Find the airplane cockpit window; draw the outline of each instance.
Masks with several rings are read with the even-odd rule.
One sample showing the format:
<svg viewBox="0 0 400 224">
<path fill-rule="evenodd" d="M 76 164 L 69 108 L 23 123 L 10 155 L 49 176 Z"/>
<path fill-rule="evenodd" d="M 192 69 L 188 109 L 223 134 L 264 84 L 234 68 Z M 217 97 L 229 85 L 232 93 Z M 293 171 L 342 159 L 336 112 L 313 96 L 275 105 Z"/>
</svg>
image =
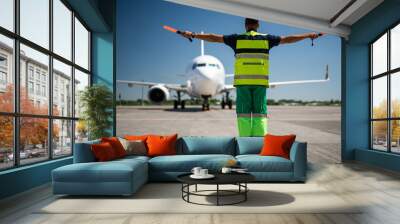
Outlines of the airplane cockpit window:
<svg viewBox="0 0 400 224">
<path fill-rule="evenodd" d="M 197 64 L 193 64 L 192 69 L 193 70 L 198 67 L 205 67 L 206 65 L 206 63 L 199 63 Z"/>
<path fill-rule="evenodd" d="M 207 64 L 211 67 L 217 67 L 219 70 L 220 66 L 217 64 Z"/>
</svg>

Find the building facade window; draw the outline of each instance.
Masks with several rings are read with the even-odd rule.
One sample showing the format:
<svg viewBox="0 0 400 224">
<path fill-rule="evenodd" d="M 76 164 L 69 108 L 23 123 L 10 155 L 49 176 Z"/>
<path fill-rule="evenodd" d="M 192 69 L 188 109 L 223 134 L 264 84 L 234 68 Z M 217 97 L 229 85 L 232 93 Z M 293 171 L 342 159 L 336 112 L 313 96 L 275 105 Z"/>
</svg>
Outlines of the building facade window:
<svg viewBox="0 0 400 224">
<path fill-rule="evenodd" d="M 28 93 L 30 94 L 34 94 L 34 85 L 32 81 L 29 81 L 28 84 Z"/>
<path fill-rule="evenodd" d="M 393 153 L 400 153 L 400 43 L 400 24 L 397 25 L 389 29 L 370 44 L 371 66 L 370 83 L 371 109 L 370 120 L 371 140 L 371 149 Z"/>
<path fill-rule="evenodd" d="M 0 16 L 0 26 L 5 29 L 0 29 L 0 122 L 3 126 L 0 136 L 0 170 L 8 169 L 72 155 L 74 142 L 78 141 L 76 136 L 80 136 L 79 140 L 87 140 L 86 126 L 79 122 L 79 113 L 73 105 L 79 104 L 79 93 L 86 86 L 90 86 L 90 31 L 86 25 L 64 0 L 18 0 L 19 4 L 15 4 L 14 0 L 0 0 L 0 6 L 2 13 L 7 10 L 6 16 Z M 13 21 L 20 21 L 14 26 Z M 13 96 L 19 96 L 16 100 Z M 18 82 L 13 81 L 16 77 Z M 14 93 L 19 90 L 19 94 Z M 19 49 L 18 53 L 15 49 Z"/>
<path fill-rule="evenodd" d="M 7 73 L 3 71 L 0 70 L 0 84 L 4 86 L 7 84 Z"/>
</svg>

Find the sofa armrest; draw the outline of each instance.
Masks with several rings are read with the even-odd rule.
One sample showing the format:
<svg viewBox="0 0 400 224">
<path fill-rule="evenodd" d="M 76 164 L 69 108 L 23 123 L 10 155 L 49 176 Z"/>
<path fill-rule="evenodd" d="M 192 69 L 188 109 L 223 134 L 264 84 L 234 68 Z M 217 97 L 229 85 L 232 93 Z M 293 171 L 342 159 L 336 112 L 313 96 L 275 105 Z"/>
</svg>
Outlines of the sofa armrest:
<svg viewBox="0 0 400 224">
<path fill-rule="evenodd" d="M 304 181 L 306 180 L 307 168 L 307 143 L 305 142 L 294 142 L 291 148 L 290 155 L 290 159 L 293 163 L 294 169 L 293 173 L 293 177 L 295 181 Z"/>
<path fill-rule="evenodd" d="M 78 163 L 95 162 L 96 160 L 91 150 L 91 146 L 92 144 L 96 144 L 100 142 L 99 140 L 95 140 L 95 141 L 84 142 L 80 143 L 75 143 L 74 148 L 73 159 L 73 163 Z"/>
</svg>

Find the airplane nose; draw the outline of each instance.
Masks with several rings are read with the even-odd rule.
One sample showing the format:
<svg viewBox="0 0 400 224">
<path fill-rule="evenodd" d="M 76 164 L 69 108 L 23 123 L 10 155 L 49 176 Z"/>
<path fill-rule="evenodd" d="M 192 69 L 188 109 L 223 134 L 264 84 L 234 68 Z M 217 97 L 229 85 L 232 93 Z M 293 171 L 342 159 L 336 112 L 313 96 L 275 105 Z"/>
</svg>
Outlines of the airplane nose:
<svg viewBox="0 0 400 224">
<path fill-rule="evenodd" d="M 214 74 L 208 71 L 207 72 L 203 72 L 199 71 L 200 78 L 199 76 L 199 78 L 194 85 L 195 85 L 196 90 L 199 94 L 200 95 L 213 95 L 216 93 L 217 85 L 218 85 L 216 80 L 215 79 Z"/>
</svg>

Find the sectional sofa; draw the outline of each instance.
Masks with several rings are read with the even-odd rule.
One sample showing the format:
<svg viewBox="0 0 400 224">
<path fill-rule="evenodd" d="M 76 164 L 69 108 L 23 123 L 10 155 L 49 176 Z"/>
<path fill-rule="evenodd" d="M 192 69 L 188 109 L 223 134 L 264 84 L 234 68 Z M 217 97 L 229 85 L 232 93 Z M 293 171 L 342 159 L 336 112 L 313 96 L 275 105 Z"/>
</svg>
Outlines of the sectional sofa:
<svg viewBox="0 0 400 224">
<path fill-rule="evenodd" d="M 241 167 L 246 169 L 256 177 L 256 181 L 263 182 L 305 182 L 307 166 L 307 144 L 299 142 L 293 143 L 290 153 L 290 159 L 272 156 L 262 156 L 258 155 L 263 145 L 263 137 L 180 137 L 176 145 L 177 155 L 161 156 L 150 158 L 146 156 L 128 156 L 121 159 L 105 162 L 96 162 L 90 146 L 100 141 L 94 141 L 76 144 L 73 159 L 74 163 L 52 170 L 52 185 L 54 194 L 81 195 L 132 195 L 142 186 L 149 181 L 154 182 L 176 181 L 178 175 L 189 172 L 194 167 L 199 166 L 208 169 L 212 172 L 217 172 L 231 159 L 236 160 Z"/>
</svg>

